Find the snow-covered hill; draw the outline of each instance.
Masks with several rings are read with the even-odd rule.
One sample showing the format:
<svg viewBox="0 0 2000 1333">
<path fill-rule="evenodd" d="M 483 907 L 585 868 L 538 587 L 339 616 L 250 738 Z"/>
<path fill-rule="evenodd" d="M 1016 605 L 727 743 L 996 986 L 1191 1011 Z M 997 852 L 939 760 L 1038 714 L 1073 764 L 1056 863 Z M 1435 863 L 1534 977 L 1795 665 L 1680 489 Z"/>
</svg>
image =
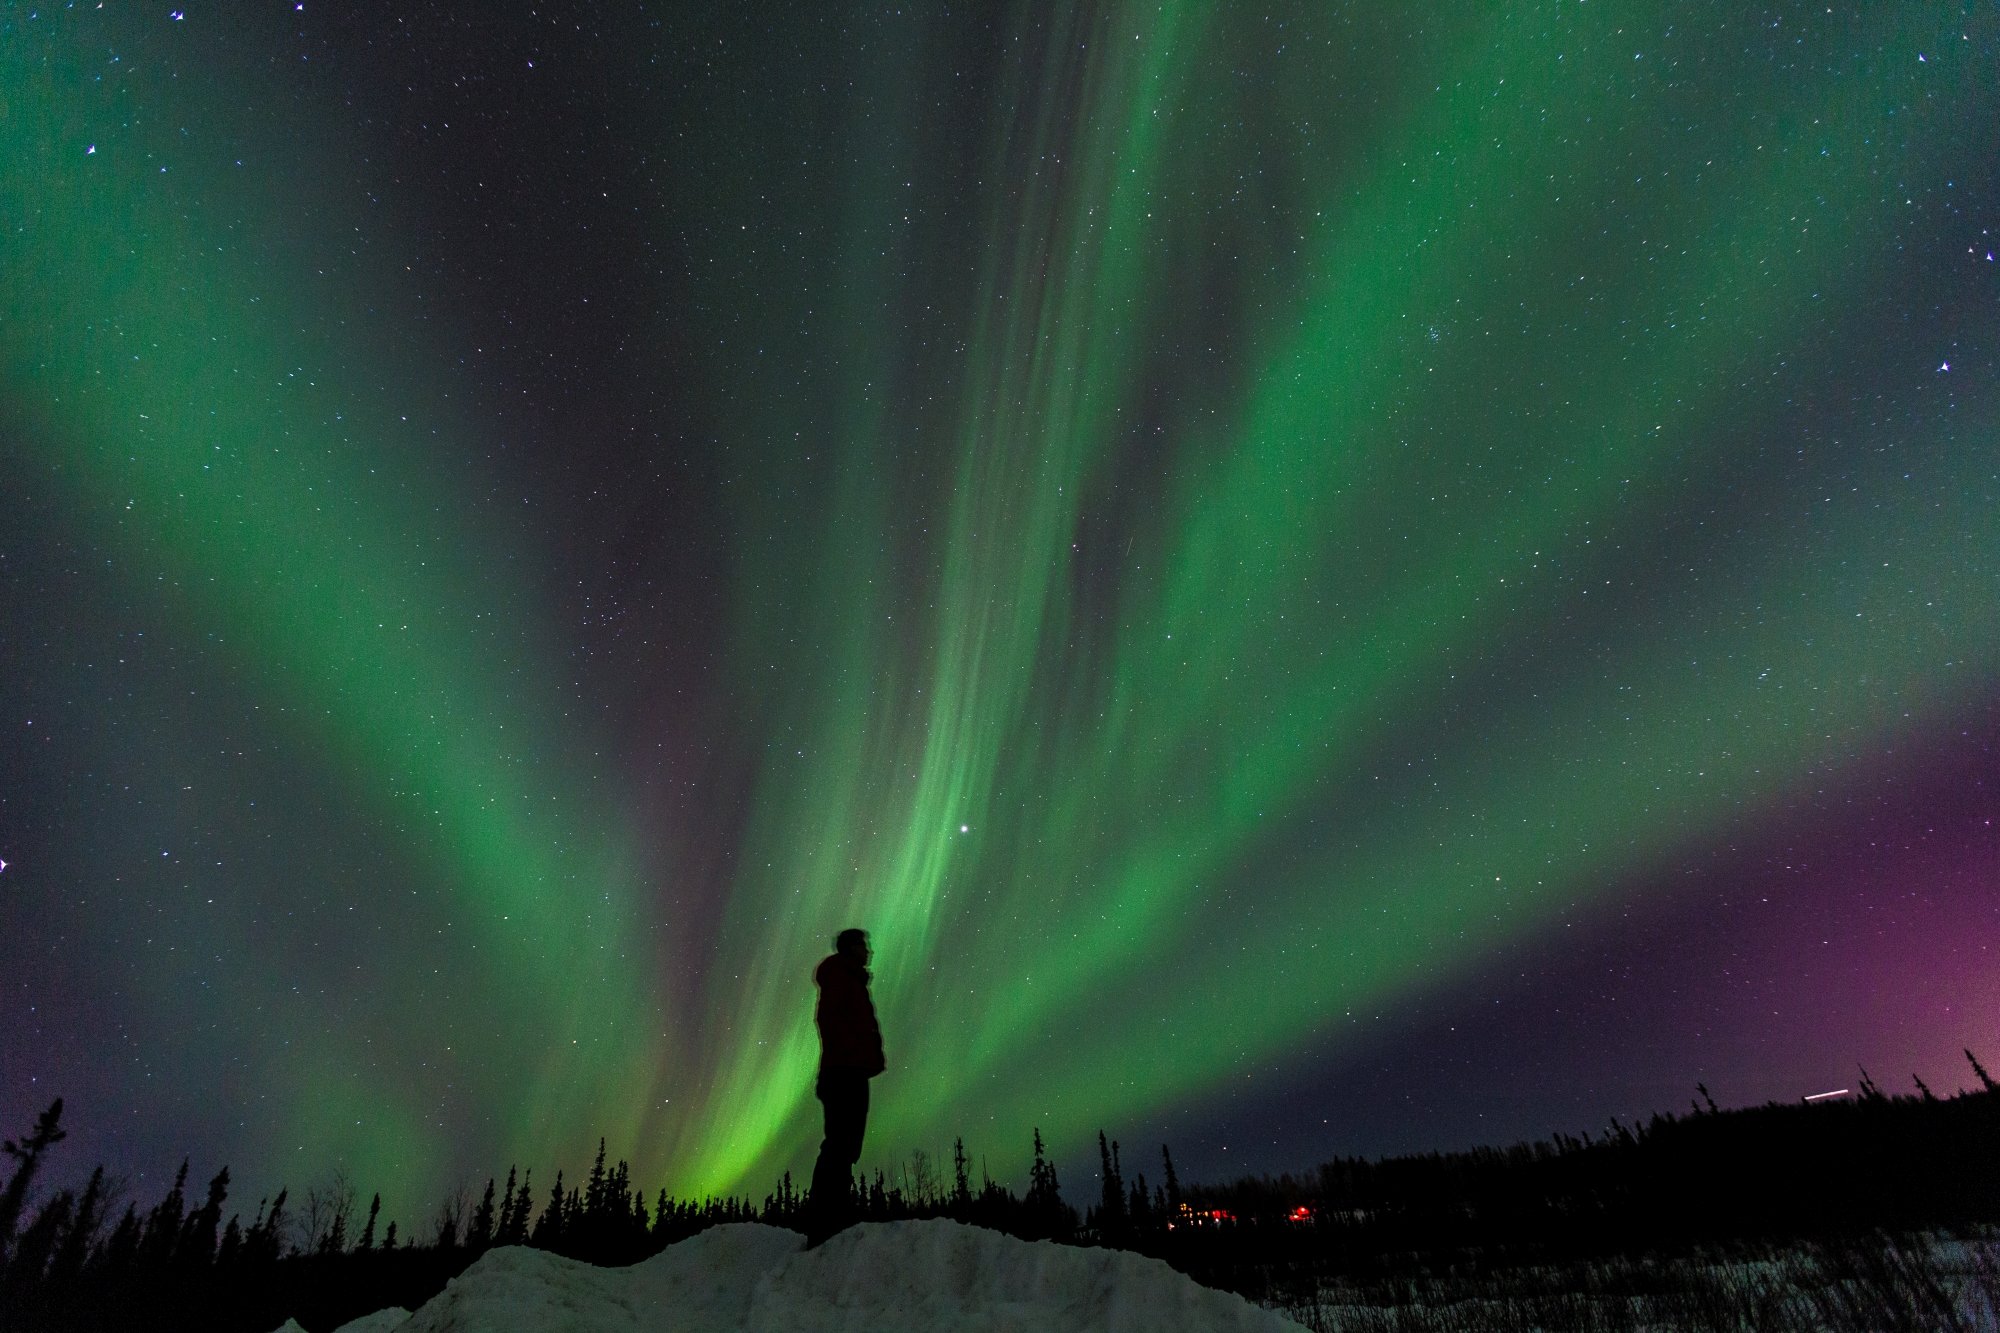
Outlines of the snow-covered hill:
<svg viewBox="0 0 2000 1333">
<path fill-rule="evenodd" d="M 488 1252 L 415 1313 L 383 1311 L 345 1325 L 339 1333 L 708 1333 L 721 1330 L 767 1330 L 800 1333 L 877 1333 L 881 1330 L 948 1330 L 954 1333 L 1050 1333 L 1055 1330 L 1233 1333 L 1275 1333 L 1298 1326 L 1235 1296 L 1202 1287 L 1156 1260 L 1117 1251 L 1032 1243 L 944 1219 L 859 1225 L 808 1252 L 796 1232 L 754 1223 L 716 1227 L 627 1269 L 599 1268 L 531 1249 L 510 1246 Z"/>
</svg>

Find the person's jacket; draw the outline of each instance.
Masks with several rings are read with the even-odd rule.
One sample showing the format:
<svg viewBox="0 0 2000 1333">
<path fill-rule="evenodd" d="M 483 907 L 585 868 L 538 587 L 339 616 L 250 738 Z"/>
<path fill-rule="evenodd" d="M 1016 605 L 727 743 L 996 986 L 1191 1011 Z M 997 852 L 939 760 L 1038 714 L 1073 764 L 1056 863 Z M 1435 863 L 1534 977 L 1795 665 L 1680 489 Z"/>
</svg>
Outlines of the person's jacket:
<svg viewBox="0 0 2000 1333">
<path fill-rule="evenodd" d="M 859 1071 L 871 1077 L 886 1069 L 881 1034 L 868 990 L 869 972 L 838 952 L 824 959 L 814 973 L 819 992 L 816 1017 L 822 1045 L 821 1068 Z"/>
</svg>

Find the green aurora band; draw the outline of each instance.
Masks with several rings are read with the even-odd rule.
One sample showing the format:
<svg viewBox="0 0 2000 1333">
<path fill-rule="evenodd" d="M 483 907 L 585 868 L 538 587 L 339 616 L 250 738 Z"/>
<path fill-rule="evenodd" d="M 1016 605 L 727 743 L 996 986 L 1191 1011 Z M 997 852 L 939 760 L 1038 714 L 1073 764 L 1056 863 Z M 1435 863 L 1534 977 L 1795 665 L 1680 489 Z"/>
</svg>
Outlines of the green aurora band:
<svg viewBox="0 0 2000 1333">
<path fill-rule="evenodd" d="M 611 731 L 571 689 L 517 529 L 480 506 L 484 423 L 432 391 L 451 354 L 411 335 L 388 223 L 317 177 L 246 173 L 234 160 L 363 157 L 329 134 L 282 154 L 214 88 L 101 83 L 101 44 L 47 31 L 0 50 L 7 317 L 0 343 L 15 453 L 125 565 L 128 582 L 221 637 L 274 726 L 397 835 L 396 871 L 444 890 L 395 910 L 410 933 L 429 931 L 457 1075 L 496 1109 L 476 1159 L 563 1160 L 599 1133 L 676 1192 L 753 1189 L 806 1163 L 817 1129 L 807 971 L 840 926 L 871 928 L 891 1064 L 870 1129 L 872 1157 L 967 1136 L 1001 1173 L 1018 1171 L 1030 1124 L 1060 1137 L 1190 1104 L 1356 1032 L 1352 1017 L 1426 992 L 1991 691 L 2000 663 L 1990 483 L 1999 392 L 1979 385 L 1941 430 L 1933 365 L 1877 365 L 1872 313 L 1912 273 L 1888 258 L 1911 223 L 1902 183 L 1973 171 L 1979 61 L 1955 14 L 1894 5 L 1800 18 L 1825 61 L 1769 75 L 1791 32 L 1673 36 L 1675 5 L 1481 7 L 1415 32 L 1396 6 L 1263 13 L 1175 1 L 1023 7 L 1003 33 L 977 146 L 925 116 L 937 36 L 913 20 L 851 60 L 872 114 L 828 110 L 798 131 L 842 144 L 819 201 L 782 170 L 722 180 L 686 210 L 740 247 L 721 267 L 776 263 L 735 219 L 767 188 L 791 211 L 818 284 L 798 302 L 729 309 L 721 278 L 663 321 L 709 320 L 711 416 L 752 462 L 730 498 L 726 653 L 737 724 L 764 753 L 726 884 L 660 887 L 694 856 L 661 852 L 603 749 Z M 261 1141 L 419 1190 L 464 1157 L 464 1130 L 404 1091 L 435 1037 L 378 983 L 257 1075 L 277 1092 Z M 318 966 L 270 902 L 226 919 L 261 995 Z M 156 172 L 186 123 L 224 152 Z M 652 941 L 707 962 L 687 986 L 647 960 Z M 682 892 L 721 904 L 698 933 L 674 916 Z M 945 202 L 909 224 L 910 182 Z"/>
</svg>

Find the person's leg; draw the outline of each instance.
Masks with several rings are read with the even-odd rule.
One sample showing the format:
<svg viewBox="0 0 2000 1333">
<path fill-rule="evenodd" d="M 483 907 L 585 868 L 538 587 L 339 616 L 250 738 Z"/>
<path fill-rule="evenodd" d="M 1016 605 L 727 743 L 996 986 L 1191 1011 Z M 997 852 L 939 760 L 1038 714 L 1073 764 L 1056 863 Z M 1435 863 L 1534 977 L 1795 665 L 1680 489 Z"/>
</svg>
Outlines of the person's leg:
<svg viewBox="0 0 2000 1333">
<path fill-rule="evenodd" d="M 869 1081 L 865 1075 L 855 1073 L 846 1076 L 841 1093 L 842 1107 L 841 1144 L 849 1167 L 858 1162 L 861 1154 L 869 1105 Z"/>
<path fill-rule="evenodd" d="M 853 1071 L 840 1070 L 829 1075 L 826 1119 L 827 1149 L 835 1161 L 840 1187 L 839 1196 L 828 1196 L 835 1209 L 830 1215 L 835 1230 L 852 1223 L 855 1213 L 851 1188 L 852 1170 L 860 1157 L 867 1105 L 867 1078 Z"/>
<path fill-rule="evenodd" d="M 813 1174 L 807 1213 L 808 1245 L 815 1245 L 840 1228 L 851 1189 L 850 1159 L 844 1157 L 847 1147 L 841 1098 L 826 1076 L 822 1075 L 814 1089 L 823 1106 L 823 1137 Z"/>
<path fill-rule="evenodd" d="M 868 1079 L 855 1071 L 832 1070 L 823 1072 L 814 1089 L 823 1106 L 823 1138 L 813 1176 L 807 1243 L 815 1245 L 853 1221 L 852 1194 L 852 1166 L 859 1161 L 868 1106 Z"/>
</svg>

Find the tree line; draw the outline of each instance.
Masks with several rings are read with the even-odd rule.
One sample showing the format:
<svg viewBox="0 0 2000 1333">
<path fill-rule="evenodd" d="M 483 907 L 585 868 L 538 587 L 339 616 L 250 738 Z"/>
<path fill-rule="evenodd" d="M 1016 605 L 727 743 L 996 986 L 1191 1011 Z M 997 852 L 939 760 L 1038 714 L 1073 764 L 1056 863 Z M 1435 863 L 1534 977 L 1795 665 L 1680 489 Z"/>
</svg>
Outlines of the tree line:
<svg viewBox="0 0 2000 1333">
<path fill-rule="evenodd" d="M 1915 1077 L 1909 1094 L 1890 1094 L 1863 1071 L 1855 1092 L 1844 1099 L 1721 1109 L 1699 1083 L 1688 1111 L 1627 1125 L 1614 1118 L 1601 1133 L 1559 1134 L 1532 1143 L 1376 1159 L 1338 1158 L 1304 1174 L 1253 1177 L 1187 1191 L 1194 1211 L 1225 1218 L 1212 1231 L 1142 1239 L 1138 1245 L 1202 1280 L 1259 1297 L 1287 1273 L 1309 1272 L 1372 1280 L 1401 1268 L 1550 1263 L 1646 1254 L 1670 1256 L 1936 1231 L 1973 1235 L 2000 1224 L 2000 1087 L 1968 1049 L 1977 1088 L 1941 1097 Z"/>
<path fill-rule="evenodd" d="M 1154 1255 L 1205 1282 L 1259 1297 L 1287 1271 L 1364 1273 L 1415 1256 L 1539 1259 L 1894 1229 L 1963 1228 L 2000 1223 L 2000 1087 L 1968 1050 L 1980 1089 L 1940 1098 L 1918 1081 L 1915 1094 L 1890 1096 L 1863 1073 L 1859 1094 L 1845 1101 L 1721 1110 L 1701 1085 L 1689 1113 L 1503 1148 L 1328 1162 L 1307 1173 L 1183 1187 L 1167 1146 L 1159 1145 L 1157 1184 L 1100 1130 L 1097 1197 L 1080 1212 L 1067 1202 L 1038 1128 L 1025 1194 L 996 1183 L 956 1140 L 948 1166 L 921 1152 L 855 1181 L 854 1209 L 864 1222 L 945 1217 L 1031 1239 L 1116 1246 Z M 184 1162 L 165 1196 L 149 1208 L 124 1202 L 100 1165 L 80 1189 L 57 1189 L 29 1210 L 31 1191 L 52 1149 L 65 1138 L 58 1099 L 21 1140 L 3 1144 L 13 1169 L 0 1197 L 0 1327 L 27 1330 L 113 1325 L 144 1309 L 151 1327 L 268 1330 L 290 1317 L 318 1330 L 388 1306 L 417 1307 L 489 1248 L 522 1244 L 596 1264 L 630 1264 L 716 1224 L 753 1221 L 803 1230 L 805 1200 L 787 1172 L 765 1198 L 645 1196 L 624 1160 L 609 1165 L 603 1140 L 588 1175 L 571 1183 L 560 1170 L 544 1192 L 518 1167 L 442 1202 L 413 1236 L 382 1217 L 379 1193 L 362 1210 L 356 1189 L 340 1174 L 293 1202 L 287 1190 L 259 1201 L 248 1221 L 230 1207 L 227 1167 L 195 1199 Z"/>
<path fill-rule="evenodd" d="M 544 1194 L 518 1166 L 488 1180 L 476 1201 L 463 1191 L 444 1199 L 414 1236 L 382 1218 L 379 1192 L 363 1211 L 353 1185 L 340 1173 L 295 1201 L 287 1189 L 259 1201 L 249 1221 L 228 1209 L 230 1177 L 226 1166 L 211 1179 L 199 1203 L 191 1204 L 184 1161 L 166 1195 L 148 1209 L 129 1201 L 113 1223 L 115 1189 L 99 1165 L 81 1190 L 58 1188 L 27 1215 L 31 1188 L 66 1133 L 58 1098 L 22 1139 L 3 1144 L 13 1170 L 0 1196 L 0 1328 L 28 1331 L 124 1325 L 142 1310 L 149 1328 L 264 1332 L 292 1317 L 309 1329 L 330 1328 L 380 1308 L 420 1306 L 488 1249 L 520 1244 L 600 1265 L 629 1265 L 716 1224 L 758 1222 L 803 1230 L 805 1201 L 787 1171 L 761 1205 L 749 1197 L 679 1198 L 660 1188 L 649 1201 L 624 1160 L 609 1165 L 603 1139 L 587 1177 L 571 1183 L 560 1170 Z M 1078 1214 L 1063 1201 L 1055 1168 L 1036 1129 L 1029 1190 L 1019 1196 L 980 1170 L 976 1186 L 962 1139 L 955 1141 L 949 1182 L 923 1152 L 915 1153 L 891 1178 L 883 1169 L 853 1182 L 855 1211 L 864 1222 L 947 1216 L 1031 1239 L 1072 1237 L 1079 1228 Z"/>
</svg>

